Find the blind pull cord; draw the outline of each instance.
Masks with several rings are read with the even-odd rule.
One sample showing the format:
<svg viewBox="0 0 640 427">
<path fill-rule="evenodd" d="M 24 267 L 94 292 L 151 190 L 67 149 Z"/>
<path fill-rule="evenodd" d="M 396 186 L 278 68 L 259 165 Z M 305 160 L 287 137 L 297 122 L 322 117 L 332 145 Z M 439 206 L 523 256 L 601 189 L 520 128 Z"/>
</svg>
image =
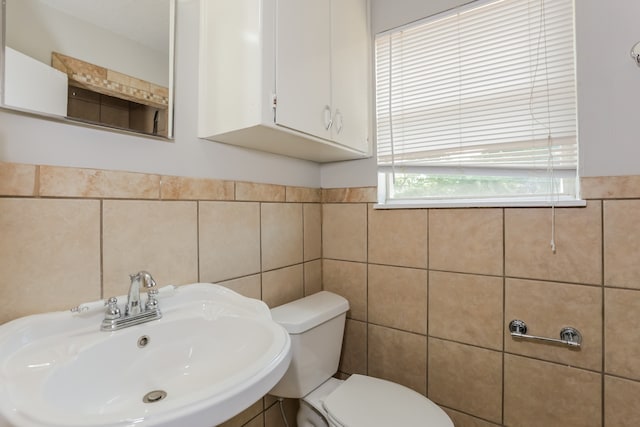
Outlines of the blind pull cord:
<svg viewBox="0 0 640 427">
<path fill-rule="evenodd" d="M 390 143 L 391 153 L 391 162 L 392 180 L 394 187 L 396 184 L 395 157 L 395 146 L 393 120 L 392 99 L 393 101 L 392 91 L 393 87 L 392 78 L 393 40 L 391 33 L 389 36 L 389 66 L 388 73 L 389 77 L 388 81 L 389 95 L 388 109 L 389 121 Z"/>
<path fill-rule="evenodd" d="M 549 80 L 546 31 L 545 0 L 540 0 L 540 17 L 538 37 L 536 45 L 536 59 L 530 95 L 529 104 L 530 112 L 533 120 L 545 127 L 547 130 L 547 148 L 548 152 L 547 165 L 547 170 L 550 180 L 551 221 L 551 231 L 550 248 L 553 254 L 556 254 L 557 250 L 555 239 L 555 224 L 556 214 L 555 209 L 558 196 L 555 180 L 553 152 L 552 131 L 550 108 Z M 541 49 L 544 49 L 544 72 L 545 82 L 547 123 L 544 123 L 537 119 L 534 113 L 533 108 L 534 91 L 540 63 L 540 59 Z"/>
<path fill-rule="evenodd" d="M 550 244 L 551 250 L 553 254 L 556 254 L 555 232 L 555 204 L 552 204 L 551 209 L 551 239 Z"/>
</svg>

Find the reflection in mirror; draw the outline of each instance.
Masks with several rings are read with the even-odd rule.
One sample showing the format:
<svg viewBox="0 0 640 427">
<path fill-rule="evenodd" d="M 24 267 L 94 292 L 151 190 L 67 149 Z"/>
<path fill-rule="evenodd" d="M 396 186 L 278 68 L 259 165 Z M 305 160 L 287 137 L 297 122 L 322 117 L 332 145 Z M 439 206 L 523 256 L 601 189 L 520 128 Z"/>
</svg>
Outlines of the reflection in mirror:
<svg viewBox="0 0 640 427">
<path fill-rule="evenodd" d="M 50 117 L 64 117 L 70 120 L 102 125 L 119 129 L 172 138 L 173 35 L 175 0 L 6 0 L 3 12 L 5 38 L 2 106 L 17 110 L 40 113 Z"/>
</svg>

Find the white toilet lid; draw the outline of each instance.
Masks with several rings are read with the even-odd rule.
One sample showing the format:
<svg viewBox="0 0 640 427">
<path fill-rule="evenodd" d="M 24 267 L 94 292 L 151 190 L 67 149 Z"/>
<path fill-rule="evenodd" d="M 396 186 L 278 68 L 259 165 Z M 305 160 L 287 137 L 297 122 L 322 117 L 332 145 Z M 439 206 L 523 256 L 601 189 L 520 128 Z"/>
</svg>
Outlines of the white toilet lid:
<svg viewBox="0 0 640 427">
<path fill-rule="evenodd" d="M 354 374 L 327 397 L 324 402 L 324 407 L 333 422 L 346 427 L 387 427 L 392 426 L 415 427 L 454 427 L 452 421 L 442 409 L 422 395 L 404 386 L 380 379 Z"/>
</svg>

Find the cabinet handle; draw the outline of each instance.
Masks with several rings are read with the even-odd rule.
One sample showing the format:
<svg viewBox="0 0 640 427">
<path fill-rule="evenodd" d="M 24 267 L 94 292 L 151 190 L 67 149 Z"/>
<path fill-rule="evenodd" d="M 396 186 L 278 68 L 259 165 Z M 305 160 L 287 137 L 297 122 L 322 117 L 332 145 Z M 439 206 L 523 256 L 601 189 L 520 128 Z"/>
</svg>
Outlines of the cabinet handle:
<svg viewBox="0 0 640 427">
<path fill-rule="evenodd" d="M 332 115 L 331 113 L 331 109 L 329 105 L 326 105 L 323 111 L 324 111 L 324 115 L 325 129 L 327 131 L 332 127 L 333 123 Z"/>
<path fill-rule="evenodd" d="M 334 117 L 334 121 L 336 124 L 336 130 L 337 134 L 340 134 L 343 128 L 343 116 L 339 109 L 336 109 L 336 111 Z"/>
</svg>

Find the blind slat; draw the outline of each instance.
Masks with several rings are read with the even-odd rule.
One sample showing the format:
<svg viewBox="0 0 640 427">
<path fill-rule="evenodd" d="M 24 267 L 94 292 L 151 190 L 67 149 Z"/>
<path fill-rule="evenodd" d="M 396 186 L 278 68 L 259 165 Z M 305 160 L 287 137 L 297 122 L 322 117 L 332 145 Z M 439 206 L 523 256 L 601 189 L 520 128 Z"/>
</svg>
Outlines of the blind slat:
<svg viewBox="0 0 640 427">
<path fill-rule="evenodd" d="M 573 0 L 502 0 L 435 20 L 420 23 L 377 36 L 375 50 L 376 72 L 376 102 L 378 157 L 378 165 L 407 164 L 419 166 L 450 164 L 461 167 L 481 165 L 540 168 L 552 158 L 556 167 L 577 168 L 575 64 L 573 32 Z M 541 1 L 544 8 L 544 27 L 541 26 Z"/>
</svg>

